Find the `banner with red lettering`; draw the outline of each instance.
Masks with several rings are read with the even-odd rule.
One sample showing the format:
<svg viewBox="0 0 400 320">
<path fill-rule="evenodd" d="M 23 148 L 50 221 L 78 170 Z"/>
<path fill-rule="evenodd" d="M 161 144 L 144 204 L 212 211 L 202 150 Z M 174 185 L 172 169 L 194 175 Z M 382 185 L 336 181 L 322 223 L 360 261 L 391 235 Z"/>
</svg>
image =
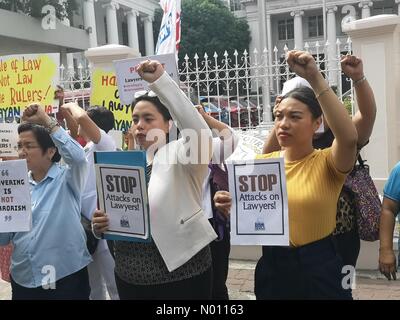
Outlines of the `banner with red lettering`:
<svg viewBox="0 0 400 320">
<path fill-rule="evenodd" d="M 179 86 L 179 75 L 174 54 L 163 54 L 163 55 L 140 57 L 114 61 L 114 65 L 115 67 L 119 92 L 119 96 L 122 103 L 129 104 L 133 103 L 135 92 L 148 90 L 148 83 L 140 77 L 137 71 L 137 67 L 142 61 L 151 60 L 157 60 L 163 65 L 164 69 Z"/>
<path fill-rule="evenodd" d="M 31 202 L 27 163 L 26 159 L 22 160 L 12 160 L 0 162 L 0 184 L 1 188 L 0 195 L 0 233 L 7 232 L 25 232 L 31 230 L 32 225 Z"/>
<path fill-rule="evenodd" d="M 229 178 L 229 189 L 233 200 L 230 217 L 231 221 L 231 243 L 237 245 L 262 245 L 285 246 L 289 246 L 289 232 L 288 203 L 285 172 L 285 168 L 283 158 L 274 158 L 272 159 L 248 160 L 227 161 L 228 174 Z"/>
<path fill-rule="evenodd" d="M 115 120 L 114 130 L 125 131 L 129 129 L 132 121 L 132 104 L 123 104 L 120 100 L 115 72 L 112 67 L 108 68 L 95 68 L 92 73 L 91 80 L 91 89 L 90 104 L 93 105 L 104 106 L 113 112 Z"/>
<path fill-rule="evenodd" d="M 45 107 L 46 112 L 50 113 L 54 113 L 58 111 L 58 103 L 54 98 L 54 92 L 59 82 L 59 65 L 60 57 L 58 53 L 50 53 L 48 54 L 34 54 L 12 55 L 0 57 L 0 122 L 13 122 L 14 119 L 20 118 L 25 107 L 31 103 L 39 103 Z"/>
</svg>

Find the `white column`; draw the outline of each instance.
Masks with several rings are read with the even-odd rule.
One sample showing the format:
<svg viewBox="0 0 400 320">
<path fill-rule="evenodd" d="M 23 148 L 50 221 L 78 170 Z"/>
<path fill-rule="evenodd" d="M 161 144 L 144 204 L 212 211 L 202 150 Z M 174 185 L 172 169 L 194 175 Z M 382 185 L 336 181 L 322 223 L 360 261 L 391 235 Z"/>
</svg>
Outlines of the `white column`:
<svg viewBox="0 0 400 320">
<path fill-rule="evenodd" d="M 153 55 L 154 53 L 154 46 L 153 27 L 152 23 L 153 21 L 153 17 L 151 16 L 147 16 L 143 18 L 144 25 L 145 39 L 145 47 L 146 55 Z"/>
<path fill-rule="evenodd" d="M 113 1 L 111 1 L 108 3 L 103 5 L 106 9 L 107 32 L 108 38 L 108 44 L 119 44 L 118 30 L 118 26 L 116 10 L 120 9 L 119 8 L 119 4 Z"/>
<path fill-rule="evenodd" d="M 73 68 L 73 54 L 71 53 L 66 53 L 67 68 Z M 64 25 L 68 27 L 70 27 L 70 20 L 67 18 L 65 18 L 60 22 Z"/>
<path fill-rule="evenodd" d="M 400 159 L 400 137 L 399 133 L 400 115 L 399 111 L 400 99 L 399 93 L 400 83 L 400 17 L 393 15 L 387 15 L 380 17 L 374 17 L 364 20 L 356 20 L 348 24 L 343 31 L 347 33 L 352 39 L 352 46 L 354 54 L 362 58 L 364 68 L 364 72 L 374 93 L 378 111 L 377 113 L 373 131 L 368 144 L 362 151 L 362 157 L 368 161 L 370 168 L 370 173 L 381 195 L 382 190 L 391 170 Z M 374 268 L 376 268 L 377 256 L 375 261 Z"/>
<path fill-rule="evenodd" d="M 97 42 L 97 35 L 96 26 L 95 15 L 94 4 L 94 0 L 84 0 L 83 3 L 83 10 L 84 26 L 87 31 L 88 29 L 89 35 L 89 44 L 91 48 L 93 47 L 97 47 L 98 43 Z"/>
<path fill-rule="evenodd" d="M 302 16 L 304 15 L 304 11 L 300 10 L 295 10 L 297 11 L 293 11 L 289 14 L 294 18 L 294 33 L 295 49 L 300 50 L 304 49 L 303 48 L 303 31 Z"/>
<path fill-rule="evenodd" d="M 400 0 L 395 0 L 395 2 L 398 6 L 398 14 L 400 17 Z"/>
<path fill-rule="evenodd" d="M 266 33 L 267 28 L 266 23 L 266 15 L 265 4 L 265 0 L 258 0 L 258 7 L 259 13 L 258 11 L 259 21 L 259 46 L 258 48 L 261 53 L 267 46 L 266 42 L 267 38 Z"/>
<path fill-rule="evenodd" d="M 363 0 L 358 4 L 359 8 L 362 8 L 362 19 L 367 18 L 371 16 L 370 7 L 374 6 L 373 5 L 373 2 L 368 0 Z"/>
<path fill-rule="evenodd" d="M 328 70 L 336 69 L 337 63 L 336 58 L 336 42 L 337 38 L 336 29 L 336 20 L 335 13 L 338 9 L 337 6 L 327 6 L 327 40 L 329 44 L 328 47 Z M 337 85 L 337 71 L 329 71 L 329 85 Z"/>
<path fill-rule="evenodd" d="M 267 28 L 267 40 L 268 58 L 269 70 L 269 74 L 272 74 L 272 49 L 273 51 L 272 42 L 272 38 L 271 19 L 271 14 L 267 14 L 266 18 Z M 273 82 L 271 77 L 270 86 L 270 90 L 273 90 Z"/>
<path fill-rule="evenodd" d="M 139 16 L 139 12 L 133 9 L 131 9 L 125 13 L 127 17 L 128 37 L 129 46 L 139 52 L 138 27 L 137 29 L 137 17 Z"/>
<path fill-rule="evenodd" d="M 271 14 L 267 14 L 266 16 L 267 34 L 267 47 L 269 54 L 269 59 L 271 59 L 270 64 L 272 64 L 272 53 L 271 55 L 272 49 L 272 41 L 271 18 Z"/>
<path fill-rule="evenodd" d="M 263 57 L 264 55 L 264 50 L 267 49 L 269 39 L 267 35 L 267 27 L 266 4 L 266 0 L 258 0 L 257 3 L 259 26 L 259 48 L 258 46 L 260 57 L 260 62 L 264 64 L 264 63 L 268 63 L 269 60 L 264 61 Z M 263 121 L 271 121 L 270 108 L 269 102 L 270 100 L 270 89 L 268 81 L 263 81 L 262 86 L 262 92 L 263 114 Z M 268 80 L 268 78 L 265 79 Z"/>
</svg>

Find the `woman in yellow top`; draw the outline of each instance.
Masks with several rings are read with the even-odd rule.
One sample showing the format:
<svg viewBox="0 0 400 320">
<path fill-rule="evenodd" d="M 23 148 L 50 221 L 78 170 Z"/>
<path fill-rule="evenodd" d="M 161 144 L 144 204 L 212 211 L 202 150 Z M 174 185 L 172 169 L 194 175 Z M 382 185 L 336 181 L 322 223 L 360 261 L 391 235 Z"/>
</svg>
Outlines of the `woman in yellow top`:
<svg viewBox="0 0 400 320">
<path fill-rule="evenodd" d="M 336 206 L 339 195 L 347 174 L 352 169 L 356 159 L 357 131 L 343 105 L 321 75 L 313 58 L 309 53 L 300 51 L 289 51 L 287 58 L 288 64 L 295 73 L 309 82 L 313 88 L 297 88 L 286 94 L 274 110 L 276 136 L 283 151 L 262 155 L 257 158 L 269 158 L 283 156 L 285 163 L 289 212 L 290 247 L 276 247 L 264 246 L 262 256 L 258 262 L 255 274 L 255 292 L 257 299 L 351 299 L 351 289 L 343 279 L 342 269 L 343 265 L 338 255 L 331 234 L 336 226 Z M 322 150 L 314 150 L 312 143 L 313 135 L 320 125 L 322 112 L 335 137 L 332 147 Z"/>
</svg>

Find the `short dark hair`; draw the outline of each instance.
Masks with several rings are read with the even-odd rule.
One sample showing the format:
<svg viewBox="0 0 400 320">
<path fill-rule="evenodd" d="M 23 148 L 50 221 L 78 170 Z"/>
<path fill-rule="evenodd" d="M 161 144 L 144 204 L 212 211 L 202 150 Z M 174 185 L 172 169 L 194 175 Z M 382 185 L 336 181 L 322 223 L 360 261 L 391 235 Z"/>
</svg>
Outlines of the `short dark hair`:
<svg viewBox="0 0 400 320">
<path fill-rule="evenodd" d="M 114 128 L 114 119 L 115 121 L 114 115 L 111 111 L 103 106 L 91 106 L 86 111 L 88 115 L 91 119 L 99 128 L 103 130 L 107 133 Z"/>
<path fill-rule="evenodd" d="M 35 124 L 24 122 L 18 126 L 18 134 L 28 131 L 32 131 L 32 132 L 36 139 L 41 149 L 43 154 L 51 147 L 55 148 L 56 151 L 51 160 L 53 162 L 58 162 L 61 160 L 61 156 L 58 151 L 58 150 L 50 136 L 49 132 L 42 126 Z"/>
<path fill-rule="evenodd" d="M 307 87 L 300 87 L 294 89 L 290 91 L 285 95 L 283 96 L 282 100 L 286 99 L 287 98 L 292 98 L 300 101 L 306 105 L 307 105 L 311 113 L 313 118 L 315 119 L 319 118 L 322 114 L 322 110 L 313 90 L 311 88 Z"/>
<path fill-rule="evenodd" d="M 146 101 L 150 102 L 157 108 L 158 112 L 162 115 L 164 120 L 167 121 L 172 119 L 172 117 L 168 109 L 162 103 L 157 96 L 150 96 L 147 94 L 145 94 L 135 99 L 132 105 L 132 113 L 138 101 Z"/>
</svg>

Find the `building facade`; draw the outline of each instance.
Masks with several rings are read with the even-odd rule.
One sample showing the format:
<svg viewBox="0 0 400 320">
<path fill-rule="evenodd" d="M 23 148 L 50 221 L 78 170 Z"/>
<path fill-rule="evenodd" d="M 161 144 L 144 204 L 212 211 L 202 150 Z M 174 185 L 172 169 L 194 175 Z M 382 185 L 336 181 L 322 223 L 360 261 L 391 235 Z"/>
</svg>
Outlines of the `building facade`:
<svg viewBox="0 0 400 320">
<path fill-rule="evenodd" d="M 344 47 L 348 36 L 342 32 L 342 25 L 349 21 L 381 14 L 400 14 L 400 0 L 301 0 L 225 0 L 238 17 L 245 17 L 249 24 L 252 40 L 249 48 L 251 53 L 255 48 L 258 50 L 266 48 L 272 53 L 276 46 L 279 53 L 283 55 L 285 44 L 288 49 L 303 49 L 307 42 L 311 48 L 317 41 L 322 45 L 326 43 L 334 50 L 338 39 Z"/>
<path fill-rule="evenodd" d="M 340 53 L 345 54 L 351 50 L 351 45 L 348 41 L 348 36 L 342 31 L 342 26 L 351 21 L 383 14 L 400 14 L 400 0 L 224 0 L 227 6 L 237 17 L 246 19 L 249 25 L 251 36 L 249 52 L 267 52 L 269 66 L 276 65 L 284 60 L 286 50 L 298 49 L 302 50 L 306 49 L 323 60 L 326 65 L 319 67 L 330 70 L 338 70 L 329 72 L 328 76 L 330 85 L 336 86 L 341 85 L 345 91 L 349 89 L 349 83 L 339 77 L 339 63 Z M 271 92 L 279 92 L 279 85 L 271 86 Z"/>
<path fill-rule="evenodd" d="M 117 44 L 128 45 L 142 55 L 149 55 L 154 54 L 155 43 L 156 39 L 153 34 L 154 11 L 160 6 L 158 0 L 76 0 L 78 7 L 71 20 L 55 21 L 54 25 L 47 27 L 45 19 L 51 18 L 51 12 L 44 13 L 42 18 L 34 18 L 21 13 L 0 9 L 0 40 L 2 44 L 0 51 L 0 55 L 4 55 L 24 53 L 55 52 L 60 52 L 62 57 L 62 63 L 69 66 L 72 64 L 76 65 L 84 61 L 82 52 L 89 48 L 109 44 Z"/>
</svg>

